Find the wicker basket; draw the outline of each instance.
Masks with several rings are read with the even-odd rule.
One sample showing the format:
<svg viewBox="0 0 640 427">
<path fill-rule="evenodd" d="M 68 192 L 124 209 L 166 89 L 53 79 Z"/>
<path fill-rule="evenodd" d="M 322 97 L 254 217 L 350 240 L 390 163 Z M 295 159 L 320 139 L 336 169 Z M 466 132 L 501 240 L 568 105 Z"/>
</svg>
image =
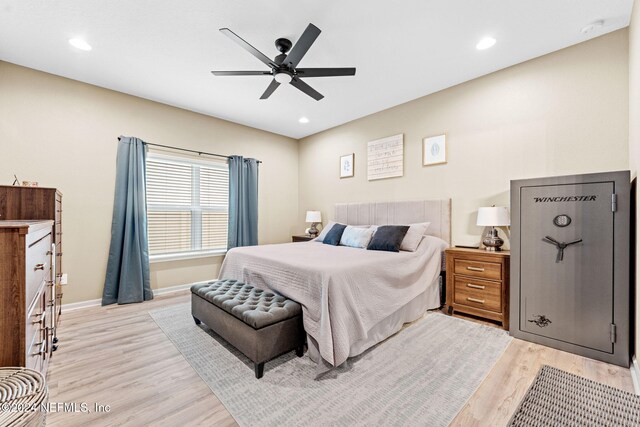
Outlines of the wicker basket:
<svg viewBox="0 0 640 427">
<path fill-rule="evenodd" d="M 2 367 L 0 371 L 0 426 L 44 426 L 46 421 L 46 411 L 44 407 L 48 400 L 48 392 L 45 379 L 39 372 L 30 369 L 17 367 Z"/>
</svg>

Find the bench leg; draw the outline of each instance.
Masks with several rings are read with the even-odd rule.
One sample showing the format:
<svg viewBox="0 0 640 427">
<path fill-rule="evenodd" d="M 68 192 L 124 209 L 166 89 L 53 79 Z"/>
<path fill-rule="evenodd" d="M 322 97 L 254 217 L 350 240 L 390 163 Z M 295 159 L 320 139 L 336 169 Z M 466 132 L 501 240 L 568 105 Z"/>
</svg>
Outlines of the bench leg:
<svg viewBox="0 0 640 427">
<path fill-rule="evenodd" d="M 200 325 L 201 323 L 201 321 L 197 318 L 194 316 L 192 316 L 194 321 L 196 325 Z"/>
<path fill-rule="evenodd" d="M 304 345 L 299 345 L 301 346 L 296 347 L 295 351 L 297 356 L 299 357 L 303 357 L 304 351 Z"/>
<path fill-rule="evenodd" d="M 258 379 L 262 378 L 264 371 L 264 362 L 260 363 L 255 363 L 254 365 L 255 375 L 257 379 Z"/>
</svg>

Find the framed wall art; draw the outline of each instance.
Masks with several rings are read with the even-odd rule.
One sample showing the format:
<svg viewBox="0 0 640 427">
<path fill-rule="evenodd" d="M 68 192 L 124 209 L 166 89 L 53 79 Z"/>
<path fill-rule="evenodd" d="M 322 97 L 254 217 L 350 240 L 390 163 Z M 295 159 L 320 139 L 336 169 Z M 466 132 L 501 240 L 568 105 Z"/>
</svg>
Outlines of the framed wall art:
<svg viewBox="0 0 640 427">
<path fill-rule="evenodd" d="M 423 138 L 423 166 L 428 166 L 447 163 L 446 154 L 446 134 L 440 135 Z"/>
<path fill-rule="evenodd" d="M 403 176 L 403 150 L 404 138 L 402 134 L 392 136 L 368 142 L 367 148 L 368 160 L 367 158 L 368 174 L 368 181 Z"/>
<path fill-rule="evenodd" d="M 354 153 L 344 155 L 340 157 L 340 178 L 346 178 L 354 176 Z"/>
</svg>

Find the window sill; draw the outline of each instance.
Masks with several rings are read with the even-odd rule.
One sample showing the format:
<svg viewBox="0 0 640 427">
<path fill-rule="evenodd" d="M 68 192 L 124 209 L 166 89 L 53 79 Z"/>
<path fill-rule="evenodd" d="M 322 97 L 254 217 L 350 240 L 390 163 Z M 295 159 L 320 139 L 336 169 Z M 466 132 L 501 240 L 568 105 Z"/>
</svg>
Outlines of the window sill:
<svg viewBox="0 0 640 427">
<path fill-rule="evenodd" d="M 228 250 L 213 250 L 215 251 L 197 252 L 190 252 L 182 253 L 166 254 L 150 256 L 148 261 L 151 263 L 156 263 L 173 261 L 194 259 L 210 257 L 215 257 L 224 256 Z"/>
</svg>

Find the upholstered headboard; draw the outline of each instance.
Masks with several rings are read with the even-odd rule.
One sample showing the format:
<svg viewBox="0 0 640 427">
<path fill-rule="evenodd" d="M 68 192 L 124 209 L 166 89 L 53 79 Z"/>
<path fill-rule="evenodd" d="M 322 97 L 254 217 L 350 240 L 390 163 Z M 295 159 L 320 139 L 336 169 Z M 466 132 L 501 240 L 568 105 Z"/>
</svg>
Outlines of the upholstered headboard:
<svg viewBox="0 0 640 427">
<path fill-rule="evenodd" d="M 405 224 L 424 222 L 432 222 L 427 230 L 427 234 L 439 237 L 451 245 L 451 199 L 431 200 L 387 202 L 353 203 L 341 203 L 335 205 L 334 221 L 351 225 L 372 225 Z"/>
</svg>

